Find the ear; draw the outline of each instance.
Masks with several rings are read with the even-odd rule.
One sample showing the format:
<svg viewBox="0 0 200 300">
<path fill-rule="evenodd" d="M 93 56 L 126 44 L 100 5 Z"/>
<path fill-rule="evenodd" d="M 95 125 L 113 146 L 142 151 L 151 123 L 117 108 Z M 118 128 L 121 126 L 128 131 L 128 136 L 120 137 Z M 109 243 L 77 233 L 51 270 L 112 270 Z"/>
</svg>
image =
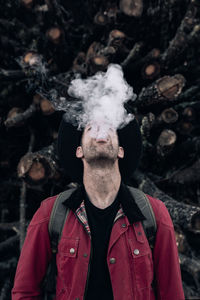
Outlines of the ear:
<svg viewBox="0 0 200 300">
<path fill-rule="evenodd" d="M 78 158 L 82 158 L 83 156 L 83 151 L 81 146 L 79 146 L 78 148 L 77 146 L 76 153 L 76 157 Z"/>
<path fill-rule="evenodd" d="M 118 158 L 123 158 L 124 156 L 124 151 L 123 147 L 120 146 L 118 152 Z"/>
</svg>

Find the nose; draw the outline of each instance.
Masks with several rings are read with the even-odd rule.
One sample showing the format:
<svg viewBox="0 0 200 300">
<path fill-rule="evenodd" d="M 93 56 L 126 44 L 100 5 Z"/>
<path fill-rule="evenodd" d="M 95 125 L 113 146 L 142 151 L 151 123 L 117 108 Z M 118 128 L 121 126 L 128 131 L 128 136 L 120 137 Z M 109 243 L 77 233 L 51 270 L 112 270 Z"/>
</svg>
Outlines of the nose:
<svg viewBox="0 0 200 300">
<path fill-rule="evenodd" d="M 104 140 L 104 142 L 109 140 L 109 127 L 105 124 L 102 122 L 102 124 L 98 122 L 99 123 L 93 124 L 93 126 L 91 128 L 91 135 L 94 139 L 99 141 L 100 139 L 103 143 Z"/>
<path fill-rule="evenodd" d="M 108 133 L 107 132 L 100 129 L 99 129 L 96 136 L 96 140 L 108 141 Z"/>
</svg>

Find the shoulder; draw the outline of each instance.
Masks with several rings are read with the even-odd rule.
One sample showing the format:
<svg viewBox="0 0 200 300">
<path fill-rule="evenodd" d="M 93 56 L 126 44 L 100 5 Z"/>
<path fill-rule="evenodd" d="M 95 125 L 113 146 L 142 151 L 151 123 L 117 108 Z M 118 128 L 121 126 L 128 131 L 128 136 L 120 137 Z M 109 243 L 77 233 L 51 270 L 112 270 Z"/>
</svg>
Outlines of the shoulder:
<svg viewBox="0 0 200 300">
<path fill-rule="evenodd" d="M 35 213 L 29 225 L 30 226 L 35 226 L 35 225 L 47 222 L 49 222 L 50 217 L 53 206 L 56 199 L 58 195 L 54 195 L 56 196 L 49 197 L 42 201 L 40 206 Z"/>
<path fill-rule="evenodd" d="M 155 216 L 157 224 L 163 223 L 161 224 L 166 225 L 168 226 L 173 227 L 172 221 L 168 211 L 165 205 L 160 199 L 156 198 L 153 197 L 147 194 L 145 194 L 147 197 L 153 209 Z"/>
</svg>

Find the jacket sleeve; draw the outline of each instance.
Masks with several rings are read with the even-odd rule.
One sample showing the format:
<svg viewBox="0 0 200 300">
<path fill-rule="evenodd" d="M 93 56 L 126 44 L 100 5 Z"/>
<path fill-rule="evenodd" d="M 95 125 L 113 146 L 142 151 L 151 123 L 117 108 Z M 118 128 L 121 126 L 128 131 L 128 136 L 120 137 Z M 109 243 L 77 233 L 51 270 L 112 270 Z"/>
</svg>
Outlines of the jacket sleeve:
<svg viewBox="0 0 200 300">
<path fill-rule="evenodd" d="M 35 214 L 28 228 L 27 233 L 25 240 L 18 263 L 14 282 L 14 286 L 12 290 L 12 300 L 41 300 L 41 284 L 46 272 L 47 267 L 49 262 L 51 258 L 51 250 L 49 237 L 48 232 L 48 226 L 50 211 L 48 215 L 45 208 L 48 203 L 48 199 L 42 203 L 40 207 Z"/>
<path fill-rule="evenodd" d="M 163 202 L 159 201 L 159 210 L 157 222 L 157 231 L 155 244 L 153 256 L 154 262 L 154 266 L 156 279 L 157 299 L 160 300 L 183 300 L 185 299 L 183 290 L 178 252 L 173 224 L 167 209 Z"/>
</svg>

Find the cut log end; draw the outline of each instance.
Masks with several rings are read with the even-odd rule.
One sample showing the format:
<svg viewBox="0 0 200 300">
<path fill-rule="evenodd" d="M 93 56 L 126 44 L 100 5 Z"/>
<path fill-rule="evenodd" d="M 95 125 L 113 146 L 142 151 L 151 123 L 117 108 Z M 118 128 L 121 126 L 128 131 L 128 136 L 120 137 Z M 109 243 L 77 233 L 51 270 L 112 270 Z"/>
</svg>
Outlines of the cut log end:
<svg viewBox="0 0 200 300">
<path fill-rule="evenodd" d="M 38 94 L 35 94 L 33 98 L 33 100 L 34 104 L 35 104 L 40 107 L 41 112 L 45 115 L 50 115 L 54 113 L 55 111 L 55 109 L 52 103 L 52 102 Z"/>
<path fill-rule="evenodd" d="M 107 15 L 102 13 L 103 12 L 99 12 L 95 15 L 94 19 L 94 23 L 101 26 L 105 26 L 108 22 L 108 18 Z"/>
<path fill-rule="evenodd" d="M 161 146 L 165 146 L 172 145 L 175 143 L 176 139 L 176 133 L 173 131 L 168 129 L 164 129 L 166 130 L 163 130 L 160 136 L 158 141 Z"/>
<path fill-rule="evenodd" d="M 99 71 L 105 71 L 109 63 L 108 59 L 104 56 L 99 55 L 97 56 L 96 56 L 90 59 L 90 66 L 89 64 L 90 71 L 91 73 L 95 73 Z"/>
<path fill-rule="evenodd" d="M 4 123 L 6 127 L 10 127 L 10 124 L 12 124 L 12 120 L 18 115 L 22 113 L 24 111 L 21 108 L 15 107 L 11 109 L 8 113 L 7 118 Z M 18 122 L 15 127 L 19 127 L 24 125 L 24 122 L 22 121 L 20 122 Z"/>
<path fill-rule="evenodd" d="M 107 59 L 103 56 L 96 56 L 95 58 L 94 56 L 93 62 L 95 65 L 100 66 L 106 66 L 108 62 L 107 63 Z"/>
<path fill-rule="evenodd" d="M 16 116 L 18 114 L 24 111 L 20 108 L 18 107 L 13 107 L 8 113 L 7 118 L 12 118 Z"/>
<path fill-rule="evenodd" d="M 145 79 L 153 79 L 157 77 L 160 73 L 160 65 L 157 61 L 146 64 L 142 70 L 142 77 Z"/>
<path fill-rule="evenodd" d="M 109 39 L 111 40 L 116 39 L 124 39 L 126 37 L 125 33 L 122 32 L 122 31 L 115 29 L 116 30 L 112 30 L 109 35 Z"/>
<path fill-rule="evenodd" d="M 23 59 L 24 63 L 30 66 L 37 65 L 40 61 L 39 55 L 37 53 L 30 51 L 31 52 L 27 52 L 24 56 Z"/>
<path fill-rule="evenodd" d="M 25 155 L 21 158 L 17 168 L 18 176 L 20 178 L 26 177 L 25 176 L 27 172 L 28 172 L 31 167 L 33 159 L 32 156 L 33 154 L 31 153 L 29 153 Z"/>
<path fill-rule="evenodd" d="M 168 99 L 171 100 L 177 97 L 181 92 L 185 84 L 185 80 L 183 76 L 179 74 L 172 77 L 168 76 L 165 76 L 161 78 L 157 81 L 157 86 L 160 93 L 163 97 Z"/>
<path fill-rule="evenodd" d="M 44 98 L 40 100 L 40 106 L 41 110 L 44 115 L 50 115 L 54 113 L 55 111 L 55 109 L 52 103 L 48 100 Z"/>
<path fill-rule="evenodd" d="M 148 106 L 157 104 L 163 102 L 167 102 L 175 100 L 180 94 L 185 84 L 185 80 L 183 76 L 178 74 L 177 75 L 171 76 L 165 76 L 160 78 L 154 82 L 146 88 L 143 88 L 140 93 L 136 100 L 136 105 L 139 107 L 148 107 Z"/>
<path fill-rule="evenodd" d="M 166 129 L 162 131 L 158 139 L 157 144 L 157 151 L 158 155 L 162 156 L 163 157 L 167 156 L 173 149 L 176 142 L 177 137 L 175 132 L 171 130 L 167 129 Z"/>
<path fill-rule="evenodd" d="M 145 72 L 147 76 L 151 76 L 155 71 L 155 69 L 156 69 L 154 64 L 152 64 L 148 65 L 145 69 Z"/>
<path fill-rule="evenodd" d="M 188 120 L 188 121 L 192 121 L 195 120 L 196 116 L 195 110 L 191 107 L 186 107 L 183 111 L 182 116 L 183 114 L 184 118 Z"/>
<path fill-rule="evenodd" d="M 55 44 L 59 44 L 62 39 L 63 35 L 63 34 L 62 30 L 58 27 L 53 27 L 49 29 L 46 34 L 47 38 L 53 43 Z"/>
<path fill-rule="evenodd" d="M 31 116 L 34 112 L 35 111 L 32 105 L 25 111 L 24 112 L 21 108 L 15 107 L 10 110 L 7 116 L 7 118 L 4 123 L 7 128 L 14 127 L 20 127 L 24 125 L 26 120 L 27 120 L 29 116 Z M 29 111 L 29 109 L 31 113 L 29 115 L 25 112 Z"/>
<path fill-rule="evenodd" d="M 143 0 L 121 0 L 120 3 L 120 10 L 125 14 L 131 17 L 140 17 L 142 15 L 143 9 Z"/>
<path fill-rule="evenodd" d="M 33 162 L 33 163 L 28 173 L 28 176 L 34 181 L 39 181 L 45 178 L 45 169 L 42 163 L 40 162 Z"/>
<path fill-rule="evenodd" d="M 162 113 L 161 116 L 163 121 L 168 124 L 175 123 L 178 119 L 178 113 L 172 108 L 167 108 L 169 109 L 165 109 Z"/>
<path fill-rule="evenodd" d="M 48 179 L 53 177 L 55 173 L 55 168 L 53 164 L 44 156 L 37 153 L 32 153 L 30 152 L 23 156 L 20 161 L 17 168 L 18 174 L 18 176 L 24 180 L 27 183 L 31 185 L 37 185 L 45 183 Z"/>
</svg>

